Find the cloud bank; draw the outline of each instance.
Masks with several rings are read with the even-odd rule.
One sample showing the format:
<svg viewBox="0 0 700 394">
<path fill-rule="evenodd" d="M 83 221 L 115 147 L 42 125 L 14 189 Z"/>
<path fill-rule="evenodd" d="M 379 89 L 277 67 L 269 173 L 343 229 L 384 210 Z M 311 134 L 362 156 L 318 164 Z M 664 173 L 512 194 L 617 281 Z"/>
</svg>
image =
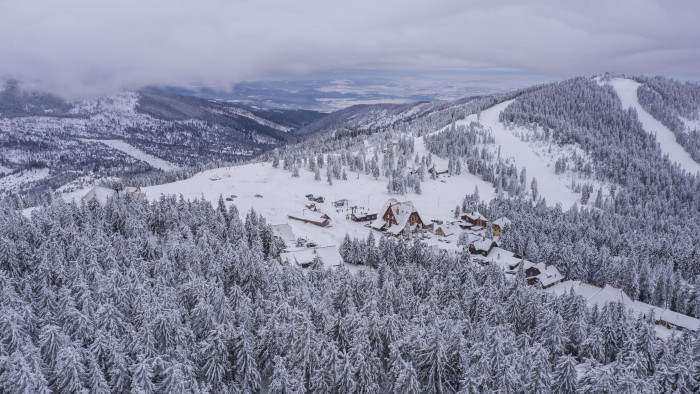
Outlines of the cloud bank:
<svg viewBox="0 0 700 394">
<path fill-rule="evenodd" d="M 611 71 L 629 73 L 655 73 L 700 76 L 700 2 L 636 0 L 571 2 L 548 0 L 519 1 L 409 0 L 300 1 L 276 0 L 130 0 L 108 1 L 67 0 L 59 1 L 36 0 L 0 1 L 0 79 L 13 78 L 68 97 L 100 94 L 119 89 L 155 85 L 203 84 L 226 87 L 237 81 L 253 80 L 279 74 L 307 73 L 319 70 L 361 68 L 394 69 L 513 69 L 560 77 Z"/>
</svg>

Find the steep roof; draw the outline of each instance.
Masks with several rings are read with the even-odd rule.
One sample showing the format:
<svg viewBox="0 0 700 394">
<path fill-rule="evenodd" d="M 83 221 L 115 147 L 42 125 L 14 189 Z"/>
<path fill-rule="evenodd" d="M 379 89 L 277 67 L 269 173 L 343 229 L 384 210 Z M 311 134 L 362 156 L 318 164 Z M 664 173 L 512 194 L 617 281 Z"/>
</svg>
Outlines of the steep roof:
<svg viewBox="0 0 700 394">
<path fill-rule="evenodd" d="M 620 302 L 624 304 L 626 308 L 631 309 L 634 313 L 644 315 L 653 312 L 656 320 L 661 320 L 680 327 L 695 331 L 700 330 L 700 320 L 668 309 L 655 306 L 638 301 L 632 301 L 630 297 L 626 295 L 622 289 L 608 285 L 602 288 L 582 281 L 566 281 L 553 286 L 548 291 L 560 295 L 566 293 L 572 288 L 575 294 L 583 297 L 589 307 L 597 306 L 602 307 L 609 302 Z"/>
<path fill-rule="evenodd" d="M 372 228 L 379 229 L 386 225 L 387 231 L 395 235 L 399 234 L 406 226 L 412 213 L 417 213 L 417 210 L 411 201 L 400 202 L 393 198 L 390 198 L 384 205 L 380 214 L 383 217 L 385 213 L 390 209 L 396 221 L 396 224 L 386 223 L 381 219 L 372 224 Z"/>
<path fill-rule="evenodd" d="M 537 278 L 543 287 L 549 286 L 549 285 L 564 279 L 563 275 L 561 274 L 555 266 L 543 264 L 544 263 L 533 263 L 527 260 L 523 260 L 524 264 L 524 269 L 526 270 L 532 267 L 536 268 L 541 273 L 527 278 Z"/>
<path fill-rule="evenodd" d="M 100 206 L 104 207 L 108 198 L 113 196 L 117 194 L 115 190 L 99 186 L 94 186 L 82 197 L 85 202 L 95 199 Z"/>
<path fill-rule="evenodd" d="M 327 247 L 308 248 L 299 250 L 282 252 L 279 258 L 283 261 L 288 260 L 299 265 L 310 264 L 316 256 L 320 257 L 325 267 L 337 266 L 341 264 L 342 260 L 337 247 L 333 246 L 325 246 Z"/>
<path fill-rule="evenodd" d="M 477 211 L 466 211 L 468 212 L 464 212 L 463 215 L 473 220 L 480 220 L 487 221 L 489 220 Z"/>
<path fill-rule="evenodd" d="M 492 239 L 484 238 L 480 238 L 482 239 L 475 240 L 471 242 L 471 243 L 477 251 L 478 250 L 489 251 L 491 247 L 492 243 L 496 242 Z"/>
<path fill-rule="evenodd" d="M 285 241 L 293 241 L 297 240 L 290 225 L 286 223 L 282 224 L 271 225 L 271 228 L 274 234 L 280 238 Z"/>
<path fill-rule="evenodd" d="M 510 219 L 509 219 L 506 217 L 502 217 L 493 221 L 492 224 L 499 226 L 501 228 L 502 228 L 506 225 L 510 225 L 511 223 Z"/>
</svg>

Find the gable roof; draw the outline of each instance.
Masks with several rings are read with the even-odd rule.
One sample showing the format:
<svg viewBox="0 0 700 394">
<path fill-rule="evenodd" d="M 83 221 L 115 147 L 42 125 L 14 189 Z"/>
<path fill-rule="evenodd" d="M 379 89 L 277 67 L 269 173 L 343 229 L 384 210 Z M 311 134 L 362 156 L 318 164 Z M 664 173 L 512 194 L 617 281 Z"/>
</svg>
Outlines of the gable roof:
<svg viewBox="0 0 700 394">
<path fill-rule="evenodd" d="M 498 227 L 502 228 L 506 225 L 510 225 L 511 223 L 510 219 L 509 219 L 506 217 L 502 217 L 493 221 L 492 224 L 495 225 L 500 226 Z"/>
<path fill-rule="evenodd" d="M 297 240 L 290 225 L 286 223 L 282 224 L 271 225 L 271 228 L 274 234 L 284 241 L 293 241 Z"/>
<path fill-rule="evenodd" d="M 489 220 L 477 211 L 466 211 L 468 212 L 463 212 L 463 216 L 465 216 L 473 220 L 480 220 L 487 221 Z"/>
<path fill-rule="evenodd" d="M 337 266 L 341 264 L 342 260 L 337 247 L 333 246 L 327 246 L 325 247 L 320 247 L 291 251 L 287 251 L 280 253 L 280 257 L 281 261 L 289 260 L 291 262 L 300 265 L 310 264 L 316 256 L 320 257 L 325 267 Z"/>
<path fill-rule="evenodd" d="M 113 196 L 117 194 L 116 190 L 98 186 L 93 186 L 82 198 L 86 203 L 94 199 L 100 206 L 104 207 L 106 203 L 108 198 Z"/>
<path fill-rule="evenodd" d="M 572 288 L 575 294 L 583 297 L 589 307 L 597 306 L 601 309 L 607 302 L 621 302 L 626 308 L 630 309 L 637 315 L 645 315 L 653 311 L 656 320 L 661 320 L 668 323 L 691 330 L 696 331 L 700 330 L 700 320 L 668 309 L 655 306 L 638 301 L 633 301 L 625 294 L 623 290 L 614 286 L 607 285 L 603 288 L 581 281 L 567 281 L 558 284 L 547 290 L 555 294 L 565 294 Z"/>
<path fill-rule="evenodd" d="M 377 220 L 372 224 L 372 228 L 379 229 L 386 227 L 387 231 L 395 235 L 401 233 L 406 226 L 412 213 L 417 213 L 417 210 L 411 201 L 401 202 L 391 197 L 384 205 L 381 211 L 380 210 L 382 218 Z M 383 220 L 383 216 L 390 210 L 396 221 L 396 224 L 388 223 Z"/>
<path fill-rule="evenodd" d="M 475 240 L 471 242 L 471 246 L 472 244 L 476 250 L 490 251 L 492 244 L 494 243 L 498 244 L 492 239 L 484 238 L 480 238 L 482 239 Z"/>
</svg>

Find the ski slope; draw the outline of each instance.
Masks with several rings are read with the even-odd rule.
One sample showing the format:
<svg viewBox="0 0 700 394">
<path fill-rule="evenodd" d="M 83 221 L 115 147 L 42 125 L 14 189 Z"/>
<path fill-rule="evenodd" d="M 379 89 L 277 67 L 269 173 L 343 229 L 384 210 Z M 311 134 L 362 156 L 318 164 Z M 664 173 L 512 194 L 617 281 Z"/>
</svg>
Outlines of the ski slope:
<svg viewBox="0 0 700 394">
<path fill-rule="evenodd" d="M 700 172 L 700 164 L 693 160 L 689 153 L 677 142 L 674 133 L 642 108 L 638 100 L 637 91 L 640 84 L 633 80 L 621 78 L 616 78 L 609 82 L 609 83 L 616 91 L 622 103 L 623 108 L 632 108 L 636 110 L 638 118 L 645 130 L 650 133 L 655 135 L 663 153 L 668 154 L 670 160 L 678 164 L 684 169 L 689 172 L 694 173 Z"/>
<path fill-rule="evenodd" d="M 564 208 L 568 208 L 578 200 L 579 196 L 570 189 L 564 176 L 556 174 L 553 166 L 548 165 L 551 158 L 539 156 L 527 141 L 523 141 L 510 130 L 506 129 L 503 123 L 499 122 L 499 114 L 514 100 L 509 100 L 482 111 L 480 118 L 476 115 L 469 116 L 459 123 L 466 125 L 472 122 L 479 122 L 487 129 L 491 129 L 497 145 L 501 147 L 501 157 L 511 157 L 515 160 L 515 164 L 519 169 L 525 167 L 528 179 L 526 184 L 529 189 L 533 176 L 537 181 L 539 194 L 544 197 L 550 206 L 560 202 Z"/>
<path fill-rule="evenodd" d="M 179 168 L 175 165 L 145 152 L 144 152 L 137 148 L 132 146 L 125 142 L 120 140 L 107 140 L 83 139 L 83 141 L 97 143 L 101 143 L 115 149 L 123 152 L 139 160 L 147 163 L 153 167 L 166 171 L 175 170 Z"/>
</svg>

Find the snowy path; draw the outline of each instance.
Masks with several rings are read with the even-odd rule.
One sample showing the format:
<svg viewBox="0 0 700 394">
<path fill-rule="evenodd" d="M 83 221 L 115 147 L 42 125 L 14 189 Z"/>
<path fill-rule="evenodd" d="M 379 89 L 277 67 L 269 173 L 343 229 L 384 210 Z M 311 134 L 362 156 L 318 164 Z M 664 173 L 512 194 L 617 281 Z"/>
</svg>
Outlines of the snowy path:
<svg viewBox="0 0 700 394">
<path fill-rule="evenodd" d="M 120 140 L 107 140 L 83 139 L 83 141 L 101 143 L 115 149 L 123 152 L 137 159 L 145 162 L 155 168 L 161 169 L 165 171 L 175 170 L 179 168 L 173 164 L 144 152 L 137 148 L 132 146 L 127 143 Z"/>
<path fill-rule="evenodd" d="M 536 154 L 527 142 L 522 141 L 502 124 L 499 120 L 499 115 L 513 100 L 509 100 L 482 111 L 480 122 L 487 129 L 491 129 L 497 144 L 501 146 L 501 157 L 513 157 L 518 168 L 525 167 L 528 177 L 527 184 L 528 190 L 533 176 L 537 179 L 538 189 L 539 194 L 543 196 L 550 205 L 561 203 L 563 207 L 570 207 L 580 198 L 566 186 L 566 181 L 554 172 L 554 168 L 548 165 L 548 161 Z M 477 116 L 473 115 L 466 118 L 463 122 L 467 124 L 473 121 L 477 121 Z"/>
<path fill-rule="evenodd" d="M 668 154 L 669 159 L 679 164 L 684 169 L 692 173 L 700 172 L 700 164 L 693 160 L 689 153 L 677 142 L 674 133 L 642 108 L 638 100 L 637 91 L 640 84 L 635 81 L 627 79 L 618 78 L 613 80 L 609 83 L 616 91 L 622 103 L 623 108 L 633 107 L 636 110 L 638 118 L 647 132 L 655 134 L 663 153 Z"/>
</svg>

